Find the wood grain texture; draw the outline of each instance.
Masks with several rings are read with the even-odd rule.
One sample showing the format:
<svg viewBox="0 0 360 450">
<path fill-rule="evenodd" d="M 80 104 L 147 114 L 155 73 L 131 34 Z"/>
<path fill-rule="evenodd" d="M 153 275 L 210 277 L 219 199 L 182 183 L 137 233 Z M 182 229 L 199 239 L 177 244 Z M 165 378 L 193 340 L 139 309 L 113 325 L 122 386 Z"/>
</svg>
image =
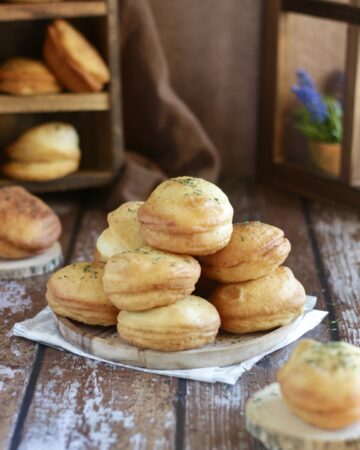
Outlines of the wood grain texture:
<svg viewBox="0 0 360 450">
<path fill-rule="evenodd" d="M 106 14 L 107 10 L 107 6 L 105 1 L 81 1 L 80 2 L 70 1 L 55 3 L 24 4 L 20 3 L 6 4 L 0 4 L 0 22 L 7 21 L 29 20 L 57 18 L 59 17 L 64 18 L 79 17 L 102 16 Z"/>
<path fill-rule="evenodd" d="M 0 403 L 5 406 L 0 415 L 0 448 L 6 448 L 11 438 L 23 397 L 32 369 L 36 352 L 36 346 L 29 341 L 11 336 L 11 330 L 14 324 L 34 315 L 45 306 L 44 291 L 47 275 L 43 275 L 29 279 L 12 281 L 6 280 L 0 281 L 0 311 L 1 317 L 0 338 Z M 55 199 L 49 203 L 58 214 L 62 222 L 63 232 L 60 241 L 65 255 L 69 247 L 77 211 L 77 203 L 72 201 L 64 202 Z"/>
<path fill-rule="evenodd" d="M 0 114 L 16 113 L 21 114 L 45 112 L 87 111 L 107 111 L 109 108 L 109 95 L 105 92 L 100 93 L 82 94 L 65 93 L 44 95 L 38 96 L 22 96 L 0 95 Z"/>
<path fill-rule="evenodd" d="M 225 366 L 240 363 L 260 354 L 265 353 L 275 346 L 281 344 L 298 326 L 302 319 L 301 315 L 288 324 L 266 332 L 251 333 L 237 336 L 220 330 L 214 342 L 205 346 L 183 351 L 166 352 L 140 348 L 127 343 L 119 337 L 115 327 L 95 327 L 73 321 L 61 316 L 56 317 L 59 330 L 63 337 L 78 348 L 101 359 L 149 369 L 187 369 Z"/>
<path fill-rule="evenodd" d="M 172 448 L 175 438 L 175 415 L 174 402 L 177 386 L 177 380 L 149 374 L 138 373 L 130 370 L 90 361 L 80 357 L 63 353 L 53 349 L 47 349 L 44 358 L 34 396 L 24 428 L 20 448 L 41 450 L 51 448 L 59 448 L 109 450 L 114 448 L 123 450 L 138 449 Z M 76 261 L 90 260 L 93 254 L 97 237 L 106 225 L 106 214 L 102 209 L 103 199 L 95 197 L 93 203 L 86 211 L 82 219 L 71 260 Z"/>
<path fill-rule="evenodd" d="M 324 270 L 329 283 L 329 291 L 331 305 L 334 311 L 332 327 L 339 330 L 339 338 L 356 345 L 360 345 L 360 320 L 359 316 L 360 304 L 360 274 L 359 270 L 360 264 L 360 217 L 358 212 L 329 206 L 325 206 L 315 202 L 311 209 L 311 214 L 314 230 L 319 247 L 319 251 L 324 265 Z"/>
<path fill-rule="evenodd" d="M 206 448 L 230 450 L 240 445 L 242 450 L 265 448 L 249 436 L 244 430 L 243 412 L 245 403 L 251 394 L 271 382 L 275 381 L 278 370 L 288 358 L 295 344 L 289 346 L 266 357 L 241 377 L 240 381 L 233 387 L 215 386 L 193 382 L 187 382 L 186 403 L 185 448 L 191 450 L 206 438 Z M 289 257 L 285 263 L 293 270 L 296 277 L 303 283 L 307 293 L 318 296 L 317 308 L 325 309 L 325 303 L 322 293 L 322 287 L 316 273 L 314 256 L 301 204 L 297 198 L 273 189 L 261 190 L 253 185 L 248 185 L 232 182 L 224 186 L 236 211 L 234 221 L 259 220 L 273 224 L 283 229 L 285 234 L 292 244 L 292 250 Z M 327 340 L 330 336 L 328 323 L 325 319 L 315 330 L 306 335 L 320 340 Z M 203 429 L 207 430 L 205 438 Z"/>
</svg>

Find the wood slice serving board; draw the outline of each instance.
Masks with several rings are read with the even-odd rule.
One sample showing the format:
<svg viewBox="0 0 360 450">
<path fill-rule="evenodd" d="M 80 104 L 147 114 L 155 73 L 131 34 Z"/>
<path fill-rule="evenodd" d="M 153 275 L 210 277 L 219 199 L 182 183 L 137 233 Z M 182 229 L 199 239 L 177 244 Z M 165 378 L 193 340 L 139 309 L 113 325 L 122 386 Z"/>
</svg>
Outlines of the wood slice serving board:
<svg viewBox="0 0 360 450">
<path fill-rule="evenodd" d="M 63 258 L 61 246 L 59 242 L 55 242 L 52 246 L 48 248 L 45 252 L 33 257 L 15 260 L 0 259 L 0 279 L 21 279 L 48 273 L 52 271 L 61 264 Z"/>
<path fill-rule="evenodd" d="M 286 339 L 288 335 L 297 327 L 302 319 L 302 315 L 291 323 L 268 332 L 254 333 L 239 336 L 220 331 L 215 342 L 197 349 L 173 352 L 164 352 L 138 348 L 123 341 L 117 333 L 114 326 L 109 328 L 85 325 L 56 315 L 58 327 L 60 332 L 64 338 L 77 347 L 99 358 L 115 362 L 151 369 L 188 369 L 208 367 L 220 367 L 239 363 L 269 350 Z"/>
<path fill-rule="evenodd" d="M 280 388 L 278 383 L 274 383 L 257 392 L 247 403 L 245 410 L 245 422 L 246 428 L 253 436 L 261 441 L 267 449 L 272 450 L 360 450 L 360 422 L 345 428 L 333 431 L 325 430 L 306 423 L 289 411 L 282 398 Z"/>
</svg>

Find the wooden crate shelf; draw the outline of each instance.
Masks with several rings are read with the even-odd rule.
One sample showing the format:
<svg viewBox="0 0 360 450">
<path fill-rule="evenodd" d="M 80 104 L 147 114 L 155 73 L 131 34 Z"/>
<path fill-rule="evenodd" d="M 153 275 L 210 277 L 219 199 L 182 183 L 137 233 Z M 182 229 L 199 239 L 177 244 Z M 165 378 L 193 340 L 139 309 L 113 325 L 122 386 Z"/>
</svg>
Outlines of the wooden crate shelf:
<svg viewBox="0 0 360 450">
<path fill-rule="evenodd" d="M 113 179 L 114 173 L 110 170 L 89 170 L 81 169 L 80 171 L 57 180 L 46 182 L 20 182 L 15 180 L 0 178 L 0 188 L 5 186 L 14 185 L 20 185 L 32 192 L 54 192 L 64 190 L 68 190 L 86 188 L 99 187 L 107 185 Z"/>
<path fill-rule="evenodd" d="M 108 93 L 104 92 L 102 93 L 80 94 L 67 93 L 36 96 L 22 96 L 0 95 L 0 114 L 19 113 L 57 112 L 82 111 L 107 111 L 109 108 L 110 102 Z"/>
<path fill-rule="evenodd" d="M 31 4 L 0 4 L 0 22 L 7 21 L 33 20 L 40 19 L 64 18 L 87 17 L 105 16 L 107 13 L 107 3 L 104 1 L 86 1 L 80 2 L 68 1 L 70 2 Z"/>
</svg>

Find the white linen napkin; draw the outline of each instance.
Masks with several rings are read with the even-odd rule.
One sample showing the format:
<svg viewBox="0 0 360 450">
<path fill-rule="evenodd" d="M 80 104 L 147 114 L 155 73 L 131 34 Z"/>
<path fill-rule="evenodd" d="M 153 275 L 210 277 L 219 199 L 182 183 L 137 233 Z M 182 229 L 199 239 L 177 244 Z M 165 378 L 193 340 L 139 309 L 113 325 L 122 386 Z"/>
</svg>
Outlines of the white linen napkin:
<svg viewBox="0 0 360 450">
<path fill-rule="evenodd" d="M 51 310 L 48 306 L 32 318 L 15 324 L 12 330 L 13 335 L 23 337 L 62 350 L 66 350 L 78 355 L 88 358 L 144 372 L 214 383 L 219 382 L 225 383 L 233 385 L 243 373 L 249 370 L 261 359 L 265 356 L 293 342 L 318 325 L 328 313 L 325 311 L 315 310 L 316 298 L 308 295 L 303 318 L 299 324 L 289 335 L 286 340 L 278 344 L 268 351 L 241 363 L 232 366 L 179 370 L 157 370 L 140 368 L 110 361 L 99 358 L 81 350 L 64 339 L 58 330 L 55 319 Z"/>
</svg>

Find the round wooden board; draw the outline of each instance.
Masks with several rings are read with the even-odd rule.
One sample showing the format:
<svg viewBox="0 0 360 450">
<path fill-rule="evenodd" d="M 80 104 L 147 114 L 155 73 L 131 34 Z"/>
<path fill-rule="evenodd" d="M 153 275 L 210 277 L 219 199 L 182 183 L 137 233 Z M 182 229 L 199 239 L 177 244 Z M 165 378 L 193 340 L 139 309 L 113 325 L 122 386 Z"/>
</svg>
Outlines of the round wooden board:
<svg viewBox="0 0 360 450">
<path fill-rule="evenodd" d="M 99 358 L 129 365 L 152 369 L 188 369 L 208 367 L 218 367 L 232 365 L 246 360 L 269 350 L 284 340 L 300 323 L 302 316 L 289 324 L 269 332 L 255 333 L 240 336 L 220 331 L 215 342 L 197 349 L 173 352 L 164 352 L 138 348 L 123 341 L 117 333 L 115 327 L 99 327 L 82 324 L 60 316 L 56 316 L 58 327 L 60 332 L 64 338 L 77 347 Z"/>
<path fill-rule="evenodd" d="M 272 450 L 360 450 L 360 422 L 348 427 L 333 431 L 325 430 L 306 423 L 289 411 L 282 398 L 280 388 L 278 383 L 274 383 L 257 392 L 247 403 L 245 410 L 245 422 L 246 428 L 253 436 L 261 441 L 267 449 Z"/>
<path fill-rule="evenodd" d="M 0 259 L 0 279 L 19 279 L 46 274 L 52 271 L 62 263 L 63 258 L 61 246 L 59 242 L 55 242 L 52 246 L 48 248 L 45 252 L 35 256 L 23 259 L 11 260 Z"/>
</svg>

